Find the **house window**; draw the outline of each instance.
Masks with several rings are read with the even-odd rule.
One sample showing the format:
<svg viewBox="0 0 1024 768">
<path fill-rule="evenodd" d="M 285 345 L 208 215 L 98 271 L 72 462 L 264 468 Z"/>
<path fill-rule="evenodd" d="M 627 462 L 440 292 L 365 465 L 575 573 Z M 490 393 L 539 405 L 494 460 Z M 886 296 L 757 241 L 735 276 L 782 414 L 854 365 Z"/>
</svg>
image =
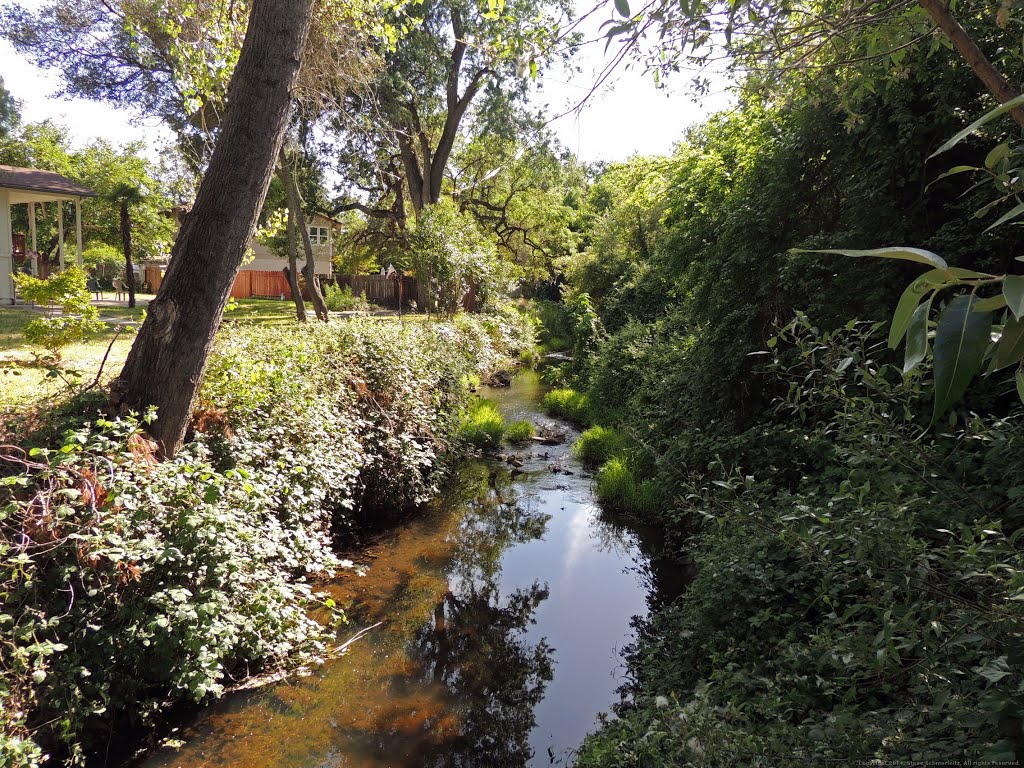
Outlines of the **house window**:
<svg viewBox="0 0 1024 768">
<path fill-rule="evenodd" d="M 310 226 L 309 229 L 310 240 L 312 245 L 326 245 L 328 242 L 328 229 L 325 227 Z"/>
</svg>

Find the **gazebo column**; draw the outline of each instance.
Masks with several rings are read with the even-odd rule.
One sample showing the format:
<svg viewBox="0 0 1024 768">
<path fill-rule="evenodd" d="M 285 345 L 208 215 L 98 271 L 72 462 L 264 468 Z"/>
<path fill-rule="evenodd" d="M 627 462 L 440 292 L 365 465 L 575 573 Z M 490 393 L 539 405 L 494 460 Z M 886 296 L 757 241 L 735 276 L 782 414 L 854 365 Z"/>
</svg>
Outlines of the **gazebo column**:
<svg viewBox="0 0 1024 768">
<path fill-rule="evenodd" d="M 28 202 L 28 219 L 31 247 L 31 267 L 32 275 L 38 277 L 39 273 L 38 256 L 37 232 L 36 221 L 36 202 Z"/>
<path fill-rule="evenodd" d="M 64 226 L 63 215 L 63 204 L 61 200 L 57 200 L 57 207 L 58 241 L 58 259 L 61 271 L 65 270 Z"/>
<path fill-rule="evenodd" d="M 10 192 L 5 189 L 0 189 L 0 304 L 14 304 L 14 290 L 12 277 L 13 267 L 13 244 L 10 208 Z"/>
<path fill-rule="evenodd" d="M 77 254 L 76 259 L 77 263 L 81 268 L 83 265 L 83 253 L 82 230 L 81 196 L 75 199 L 76 227 L 76 236 Z"/>
</svg>

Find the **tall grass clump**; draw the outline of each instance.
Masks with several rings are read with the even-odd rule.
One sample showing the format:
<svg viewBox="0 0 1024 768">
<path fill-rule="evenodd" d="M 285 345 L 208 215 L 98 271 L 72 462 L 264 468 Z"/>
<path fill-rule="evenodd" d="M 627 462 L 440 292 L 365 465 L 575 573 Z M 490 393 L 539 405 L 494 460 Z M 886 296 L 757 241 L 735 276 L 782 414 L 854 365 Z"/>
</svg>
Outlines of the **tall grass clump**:
<svg viewBox="0 0 1024 768">
<path fill-rule="evenodd" d="M 601 466 L 619 454 L 625 449 L 627 442 L 625 436 L 616 429 L 596 425 L 584 431 L 573 446 L 573 453 L 586 464 L 593 466 Z"/>
<path fill-rule="evenodd" d="M 483 398 L 472 401 L 458 430 L 459 437 L 464 441 L 482 450 L 494 450 L 499 446 L 505 431 L 505 423 L 504 418 L 494 403 Z"/>
<path fill-rule="evenodd" d="M 585 394 L 570 388 L 556 388 L 547 393 L 543 399 L 542 404 L 548 416 L 566 420 L 578 426 L 584 427 L 590 422 L 590 410 L 589 397 Z"/>
<path fill-rule="evenodd" d="M 528 420 L 518 420 L 508 424 L 505 430 L 505 438 L 507 442 L 514 444 L 521 444 L 530 441 L 536 433 L 536 430 L 533 423 Z"/>
<path fill-rule="evenodd" d="M 663 495 L 660 488 L 655 481 L 640 478 L 636 470 L 624 456 L 616 456 L 607 461 L 597 472 L 596 495 L 603 508 L 629 516 L 642 517 L 656 514 L 663 503 Z"/>
</svg>

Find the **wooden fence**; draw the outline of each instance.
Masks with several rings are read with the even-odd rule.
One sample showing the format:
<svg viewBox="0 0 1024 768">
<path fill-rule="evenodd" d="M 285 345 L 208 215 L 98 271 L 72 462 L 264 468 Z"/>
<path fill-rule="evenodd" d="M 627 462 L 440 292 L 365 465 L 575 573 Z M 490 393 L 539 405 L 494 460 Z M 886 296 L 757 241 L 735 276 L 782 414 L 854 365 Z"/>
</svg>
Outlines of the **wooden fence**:
<svg viewBox="0 0 1024 768">
<path fill-rule="evenodd" d="M 430 304 L 430 298 L 425 288 L 415 278 L 407 277 L 396 278 L 377 275 L 337 275 L 334 279 L 339 286 L 351 288 L 353 294 L 362 295 L 368 302 L 382 307 L 397 308 L 399 285 L 401 285 L 402 306 L 409 309 L 413 301 L 421 312 Z M 462 303 L 464 309 L 468 311 L 476 311 L 476 287 L 472 284 Z"/>
<path fill-rule="evenodd" d="M 268 298 L 291 297 L 291 292 L 288 281 L 283 272 L 265 271 L 253 271 L 243 270 L 238 273 L 231 290 L 231 298 L 248 298 L 253 297 Z"/>
</svg>

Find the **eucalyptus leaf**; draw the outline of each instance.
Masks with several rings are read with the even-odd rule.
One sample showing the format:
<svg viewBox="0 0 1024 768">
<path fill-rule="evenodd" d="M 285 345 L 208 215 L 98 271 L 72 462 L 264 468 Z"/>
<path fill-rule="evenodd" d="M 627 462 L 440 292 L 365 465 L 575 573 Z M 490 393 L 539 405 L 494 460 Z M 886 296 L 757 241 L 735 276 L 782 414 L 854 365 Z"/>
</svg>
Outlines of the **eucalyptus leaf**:
<svg viewBox="0 0 1024 768">
<path fill-rule="evenodd" d="M 909 321 L 906 334 L 907 339 L 903 369 L 904 374 L 908 373 L 925 359 L 928 348 L 928 320 L 932 303 L 931 299 L 917 306 Z"/>
<path fill-rule="evenodd" d="M 992 120 L 1024 104 L 1024 95 L 1020 95 L 1004 103 L 987 113 L 954 136 L 927 158 L 931 159 L 951 149 L 961 141 Z"/>
<path fill-rule="evenodd" d="M 902 260 L 929 265 L 939 269 L 947 269 L 948 265 L 940 256 L 927 250 L 909 247 L 888 247 L 864 250 L 852 249 L 791 249 L 791 253 L 817 253 L 842 255 L 852 257 L 861 257 L 884 258 Z"/>
<path fill-rule="evenodd" d="M 1018 217 L 1024 213 L 1024 203 L 1020 203 L 1008 211 L 1004 214 L 992 224 L 987 227 L 984 231 L 987 232 L 1005 223 L 1010 220 Z"/>
<path fill-rule="evenodd" d="M 992 371 L 997 371 L 1019 362 L 1024 355 L 1024 322 L 1011 316 L 1004 327 L 997 346 Z"/>
<path fill-rule="evenodd" d="M 1015 317 L 1019 319 L 1024 315 L 1024 276 L 1016 275 L 1008 275 L 1004 277 L 1003 286 L 1003 294 L 1006 299 L 1008 306 Z"/>
<path fill-rule="evenodd" d="M 923 296 L 931 290 L 925 281 L 918 279 L 911 283 L 904 292 L 893 315 L 888 338 L 889 347 L 895 349 L 898 345 L 907 331 L 912 316 L 919 305 Z"/>
<path fill-rule="evenodd" d="M 976 297 L 963 295 L 954 298 L 941 313 L 937 326 L 934 347 L 934 364 L 935 386 L 932 425 L 959 400 L 980 368 L 989 344 L 992 321 L 991 313 L 972 311 Z"/>
<path fill-rule="evenodd" d="M 625 18 L 629 18 L 631 14 L 629 5 L 628 0 L 614 0 L 615 7 L 619 14 Z"/>
</svg>

